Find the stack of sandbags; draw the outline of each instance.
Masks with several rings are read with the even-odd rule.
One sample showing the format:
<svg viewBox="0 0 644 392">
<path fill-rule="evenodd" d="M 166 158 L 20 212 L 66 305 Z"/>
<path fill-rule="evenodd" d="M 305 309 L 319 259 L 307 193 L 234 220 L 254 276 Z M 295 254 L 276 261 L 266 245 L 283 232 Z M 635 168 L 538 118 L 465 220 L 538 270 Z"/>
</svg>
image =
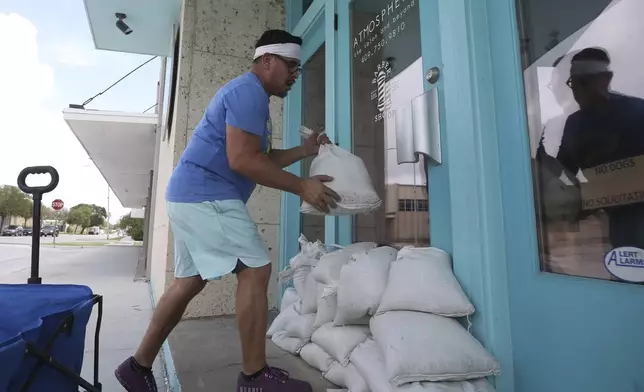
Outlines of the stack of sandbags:
<svg viewBox="0 0 644 392">
<path fill-rule="evenodd" d="M 305 296 L 311 297 L 315 289 L 316 301 L 316 317 L 313 324 L 314 333 L 311 338 L 311 342 L 302 348 L 300 354 L 303 360 L 313 367 L 321 371 L 328 380 L 340 386 L 347 387 L 352 391 L 361 392 L 368 392 L 365 382 L 355 368 L 349 364 L 349 357 L 352 350 L 369 336 L 368 322 L 358 327 L 334 327 L 333 322 L 336 315 L 337 305 L 337 290 L 341 272 L 344 266 L 350 263 L 354 255 L 366 252 L 377 247 L 376 243 L 358 243 L 324 254 L 307 278 Z M 312 301 L 306 301 L 302 299 L 303 311 L 312 309 Z"/>
<path fill-rule="evenodd" d="M 397 258 L 398 251 L 392 247 L 384 246 L 360 252 L 354 252 L 349 262 L 341 270 L 337 285 L 337 308 L 333 322 L 335 326 L 352 325 L 368 325 L 370 317 L 375 315 L 388 282 L 389 273 L 391 265 Z"/>
<path fill-rule="evenodd" d="M 406 247 L 399 252 L 396 260 L 391 265 L 388 281 L 376 315 L 370 320 L 370 328 L 374 339 L 359 346 L 352 354 L 351 361 L 360 372 L 373 392 L 410 391 L 465 391 L 488 392 L 494 389 L 482 378 L 499 374 L 499 364 L 469 332 L 454 318 L 470 316 L 474 312 L 474 308 L 452 272 L 451 260 L 448 254 L 436 248 L 420 248 Z"/>
<path fill-rule="evenodd" d="M 320 303 L 316 325 L 323 324 L 312 336 L 312 342 L 328 353 L 334 361 L 324 374 L 325 378 L 337 385 L 347 388 L 351 391 L 368 391 L 367 383 L 350 361 L 350 355 L 357 346 L 369 338 L 370 334 L 368 326 L 370 316 L 375 314 L 386 285 L 390 265 L 396 258 L 397 250 L 390 247 L 377 247 L 373 242 L 359 247 L 354 246 L 344 250 L 351 253 L 350 259 L 336 259 L 323 266 L 322 259 L 313 274 L 320 284 L 326 285 Z"/>
<path fill-rule="evenodd" d="M 289 267 L 280 273 L 280 281 L 284 283 L 292 280 L 294 287 L 286 290 L 280 309 L 281 311 L 272 324 L 267 334 L 277 346 L 292 354 L 298 354 L 304 346 L 310 341 L 313 330 L 313 323 L 316 317 L 317 305 L 317 289 L 310 277 L 311 272 L 321 257 L 327 252 L 327 248 L 319 241 L 309 242 L 303 234 L 299 237 L 300 247 L 300 252 L 289 261 Z"/>
<path fill-rule="evenodd" d="M 351 261 L 354 254 L 362 254 L 377 247 L 377 244 L 372 242 L 363 242 L 350 245 L 339 250 L 324 255 L 320 260 L 317 267 L 310 275 L 311 279 L 316 282 L 319 294 L 318 299 L 318 316 L 315 323 L 316 329 L 329 322 L 333 322 L 335 318 L 337 310 L 337 294 L 341 272 L 343 268 Z"/>
<path fill-rule="evenodd" d="M 326 286 L 315 279 L 314 273 L 319 263 L 325 276 L 333 271 L 336 265 L 342 266 L 348 262 L 353 252 L 375 247 L 376 243 L 359 243 L 337 250 L 326 246 L 319 241 L 311 243 L 302 235 L 299 240 L 301 247 L 300 253 L 291 259 L 286 270 L 280 273 L 281 282 L 293 281 L 294 289 L 291 291 L 287 290 L 290 299 L 296 294 L 299 299 L 291 303 L 283 301 L 280 313 L 271 326 L 267 334 L 277 346 L 293 354 L 300 354 L 304 346 L 310 342 L 313 334 L 323 323 L 316 324 L 319 304 Z M 306 352 L 305 357 L 310 358 L 317 350 L 309 348 Z M 317 362 L 323 362 L 324 358 L 314 360 Z M 335 306 L 332 313 L 335 314 Z"/>
</svg>

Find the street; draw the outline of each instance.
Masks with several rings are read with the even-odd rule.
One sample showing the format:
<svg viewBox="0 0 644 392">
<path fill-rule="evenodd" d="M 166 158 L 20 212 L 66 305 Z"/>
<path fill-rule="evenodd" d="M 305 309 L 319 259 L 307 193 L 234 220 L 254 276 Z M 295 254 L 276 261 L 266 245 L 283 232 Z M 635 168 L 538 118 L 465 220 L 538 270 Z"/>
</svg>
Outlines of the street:
<svg viewBox="0 0 644 392">
<path fill-rule="evenodd" d="M 65 234 L 60 234 L 56 239 L 56 243 L 77 243 L 81 244 L 84 242 L 88 243 L 103 242 L 108 242 L 106 234 L 95 235 Z M 17 244 L 30 245 L 32 240 L 32 236 L 19 236 L 15 237 L 7 236 L 0 236 L 0 244 Z M 41 237 L 40 240 L 41 244 L 53 244 L 53 237 Z M 112 239 L 116 238 L 115 233 L 109 236 Z"/>
<path fill-rule="evenodd" d="M 88 285 L 96 294 L 104 295 L 104 306 L 100 337 L 100 359 L 99 378 L 105 392 L 124 391 L 114 378 L 113 370 L 123 360 L 134 353 L 152 314 L 152 306 L 148 285 L 145 281 L 134 281 L 137 264 L 143 248 L 132 245 L 133 241 L 126 239 L 122 241 L 114 241 L 104 246 L 64 246 L 60 247 L 42 246 L 40 252 L 40 275 L 44 283 Z M 0 283 L 26 283 L 30 273 L 30 260 L 31 256 L 30 237 L 0 237 Z M 95 308 L 87 328 L 85 350 L 85 358 L 83 364 L 83 377 L 87 380 L 93 380 L 94 333 L 96 324 L 97 307 Z M 96 241 L 97 236 L 73 236 L 63 235 L 57 238 L 58 242 L 69 242 Z M 154 372 L 161 391 L 166 391 L 161 362 L 158 357 L 154 367 Z M 103 235 L 101 240 L 107 242 Z M 52 240 L 48 238 L 43 242 Z"/>
</svg>

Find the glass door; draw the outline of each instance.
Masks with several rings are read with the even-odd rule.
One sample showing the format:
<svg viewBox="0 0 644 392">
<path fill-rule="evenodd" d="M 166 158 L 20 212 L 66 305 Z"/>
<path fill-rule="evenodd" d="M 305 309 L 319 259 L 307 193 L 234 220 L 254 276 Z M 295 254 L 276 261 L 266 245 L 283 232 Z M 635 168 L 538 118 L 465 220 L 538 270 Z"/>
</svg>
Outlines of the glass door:
<svg viewBox="0 0 644 392">
<path fill-rule="evenodd" d="M 302 72 L 285 101 L 285 130 L 283 142 L 284 148 L 296 147 L 302 143 L 299 131 L 300 125 L 315 130 L 325 130 L 331 140 L 335 140 L 335 115 L 334 108 L 335 86 L 334 82 L 335 64 L 335 0 L 316 0 L 309 2 L 301 2 L 300 7 L 291 7 L 299 10 L 299 22 L 291 29 L 293 34 L 302 37 Z M 300 200 L 296 195 L 284 193 L 282 199 L 280 270 L 286 267 L 289 259 L 299 252 L 298 236 L 303 233 L 310 241 L 320 240 L 327 243 L 337 243 L 335 218 L 299 214 Z M 307 177 L 312 157 L 295 164 L 287 169 L 298 176 Z"/>
<path fill-rule="evenodd" d="M 358 215 L 352 221 L 353 241 L 369 241 L 401 247 L 406 245 L 425 246 L 430 245 L 429 214 L 428 169 L 424 156 L 420 156 L 417 162 L 400 162 L 397 143 L 401 135 L 401 122 L 406 125 L 405 116 L 410 116 L 411 112 L 404 109 L 411 107 L 413 100 L 423 95 L 425 88 L 422 52 L 420 6 L 418 1 L 354 0 L 348 6 L 351 42 L 350 57 L 351 83 L 351 137 L 353 152 L 364 161 L 378 193 L 383 200 L 383 208 L 368 215 Z"/>
</svg>

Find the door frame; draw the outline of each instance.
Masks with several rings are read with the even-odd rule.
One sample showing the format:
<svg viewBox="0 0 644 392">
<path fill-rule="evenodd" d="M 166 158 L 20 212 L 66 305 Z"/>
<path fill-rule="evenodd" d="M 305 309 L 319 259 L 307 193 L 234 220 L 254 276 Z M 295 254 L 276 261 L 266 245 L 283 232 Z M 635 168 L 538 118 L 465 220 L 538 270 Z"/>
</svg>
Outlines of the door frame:
<svg viewBox="0 0 644 392">
<path fill-rule="evenodd" d="M 497 128 L 505 119 L 497 115 L 495 103 L 489 95 L 496 92 L 492 76 L 499 76 L 498 69 L 493 69 L 490 42 L 490 28 L 501 29 L 490 24 L 490 15 L 500 3 L 513 0 L 436 0 L 421 2 L 421 27 L 424 67 L 440 66 L 442 76 L 438 85 L 441 107 L 441 126 L 443 165 L 430 168 L 430 206 L 432 245 L 445 249 L 452 254 L 454 273 L 477 310 L 472 319 L 472 333 L 499 361 L 502 374 L 493 380 L 499 392 L 514 392 L 514 360 L 511 332 L 506 246 L 506 235 L 502 221 L 505 216 L 499 151 L 502 145 L 497 135 Z M 515 21 L 514 15 L 508 16 L 506 11 L 504 26 Z M 439 26 L 439 34 L 433 34 L 432 25 Z M 442 65 L 438 65 L 434 59 L 439 52 Z M 503 18 L 493 15 L 497 22 Z"/>
<path fill-rule="evenodd" d="M 302 0 L 287 0 L 287 30 L 304 40 L 302 47 L 301 60 L 302 64 L 306 63 L 324 43 L 325 47 L 325 131 L 332 141 L 337 142 L 335 111 L 336 104 L 335 77 L 336 73 L 335 0 L 315 0 L 302 16 Z M 299 253 L 299 246 L 298 239 L 302 231 L 299 208 L 301 200 L 297 196 L 283 191 L 281 199 L 280 240 L 280 252 L 279 267 L 280 271 L 288 266 L 290 258 Z M 293 87 L 284 101 L 283 124 L 283 135 L 282 142 L 285 149 L 298 146 L 302 143 L 299 131 L 302 121 L 302 84 L 300 79 Z M 338 243 L 337 232 L 337 217 L 325 217 L 325 243 Z M 284 170 L 299 176 L 301 171 L 301 163 L 297 162 Z M 278 295 L 280 303 L 286 286 L 281 284 Z"/>
<path fill-rule="evenodd" d="M 508 196 L 502 183 L 500 145 L 497 127 L 507 127 L 513 120 L 501 116 L 497 101 L 501 90 L 494 89 L 501 74 L 500 67 L 506 71 L 518 63 L 512 53 L 506 53 L 492 68 L 492 50 L 499 51 L 497 42 L 490 43 L 490 34 L 503 32 L 502 41 L 508 45 L 508 26 L 515 23 L 513 8 L 507 6 L 512 0 L 418 0 L 420 9 L 423 67 L 440 66 L 442 76 L 434 87 L 425 82 L 425 89 L 439 88 L 443 165 L 429 167 L 430 231 L 432 245 L 446 250 L 452 255 L 455 275 L 478 310 L 472 318 L 472 332 L 501 363 L 502 375 L 494 380 L 499 392 L 514 391 L 514 365 L 510 323 L 507 261 L 510 247 L 505 238 L 512 238 L 506 227 L 503 198 Z M 350 70 L 350 1 L 316 0 L 291 30 L 295 33 L 304 31 L 302 23 L 310 23 L 326 4 L 327 72 L 334 66 L 329 63 L 332 58 L 339 69 Z M 350 72 L 333 72 L 336 86 L 330 85 L 327 73 L 327 130 L 334 124 L 330 137 L 344 148 L 352 148 L 350 132 L 336 132 L 336 130 L 351 129 L 351 87 Z M 288 259 L 298 252 L 299 211 L 296 197 L 284 194 L 282 198 L 281 252 L 280 267 L 286 267 Z M 301 112 L 297 95 L 291 94 L 285 104 L 284 146 L 291 147 L 299 142 L 297 127 L 290 121 L 293 111 Z M 352 242 L 351 218 L 327 219 L 327 241 Z M 293 22 L 301 14 L 301 0 L 287 0 L 287 14 Z M 530 195 L 531 185 L 524 180 L 520 186 L 522 196 Z M 332 31 L 335 17 L 331 7 L 337 8 L 337 31 Z M 515 105 L 523 99 L 516 93 L 512 96 Z M 536 254 L 536 245 L 533 241 L 529 252 Z M 290 169 L 299 174 L 299 166 Z M 533 233 L 536 239 L 536 226 L 532 226 Z M 328 110 L 335 110 L 336 115 L 329 114 Z M 490 94 L 498 98 L 491 101 Z M 492 19 L 498 24 L 489 25 Z"/>
</svg>

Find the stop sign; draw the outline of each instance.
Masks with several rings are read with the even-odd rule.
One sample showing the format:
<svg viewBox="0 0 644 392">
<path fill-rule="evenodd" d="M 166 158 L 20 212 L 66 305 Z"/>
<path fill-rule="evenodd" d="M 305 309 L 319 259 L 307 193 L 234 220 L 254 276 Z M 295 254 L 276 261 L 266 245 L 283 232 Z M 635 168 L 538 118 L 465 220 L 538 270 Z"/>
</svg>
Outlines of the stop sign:
<svg viewBox="0 0 644 392">
<path fill-rule="evenodd" d="M 61 210 L 64 206 L 64 202 L 62 200 L 58 199 L 57 199 L 52 202 L 52 208 L 57 211 Z"/>
</svg>

